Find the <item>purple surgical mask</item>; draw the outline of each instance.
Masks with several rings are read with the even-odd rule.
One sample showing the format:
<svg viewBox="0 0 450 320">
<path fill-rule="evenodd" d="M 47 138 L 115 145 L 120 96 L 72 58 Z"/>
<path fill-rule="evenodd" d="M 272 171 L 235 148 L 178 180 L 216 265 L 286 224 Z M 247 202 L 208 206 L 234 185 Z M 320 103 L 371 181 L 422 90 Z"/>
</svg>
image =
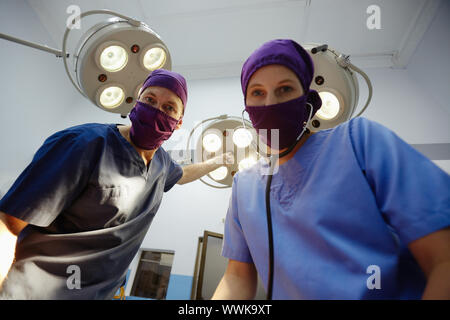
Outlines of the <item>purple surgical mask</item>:
<svg viewBox="0 0 450 320">
<path fill-rule="evenodd" d="M 137 101 L 135 106 L 131 111 L 129 117 L 132 123 L 130 131 L 130 137 L 133 143 L 140 148 L 150 150 L 160 147 L 164 141 L 168 139 L 172 134 L 180 120 L 173 118 L 156 108 L 143 102 Z"/>
<path fill-rule="evenodd" d="M 281 150 L 287 148 L 293 144 L 301 133 L 304 127 L 308 121 L 311 114 L 311 104 L 309 103 L 306 95 L 302 95 L 301 97 L 281 103 L 264 106 L 246 106 L 245 109 L 248 113 L 253 126 L 256 130 L 262 142 L 275 150 Z M 276 139 L 278 136 L 278 147 Z"/>
</svg>

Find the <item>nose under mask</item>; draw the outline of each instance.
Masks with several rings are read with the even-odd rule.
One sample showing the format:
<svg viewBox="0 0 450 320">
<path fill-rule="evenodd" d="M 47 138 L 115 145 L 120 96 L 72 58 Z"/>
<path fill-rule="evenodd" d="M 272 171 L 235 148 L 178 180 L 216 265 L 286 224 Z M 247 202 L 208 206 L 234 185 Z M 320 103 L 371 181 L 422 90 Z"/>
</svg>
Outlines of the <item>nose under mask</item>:
<svg viewBox="0 0 450 320">
<path fill-rule="evenodd" d="M 143 102 L 137 101 L 135 106 L 131 111 L 129 117 L 131 121 L 132 125 L 130 132 L 130 137 L 133 143 L 140 148 L 148 150 L 156 149 L 162 145 L 162 143 L 170 137 L 180 120 L 173 118 L 161 111 Z"/>
<path fill-rule="evenodd" d="M 281 103 L 264 106 L 246 106 L 245 109 L 249 115 L 250 119 L 260 138 L 265 144 L 275 150 L 281 150 L 286 148 L 295 142 L 296 138 L 300 135 L 310 116 L 310 108 L 313 108 L 311 118 L 320 107 L 321 103 L 309 103 L 311 99 L 320 99 L 316 91 L 311 90 L 307 95 L 303 95 L 298 98 Z M 315 105 L 319 105 L 319 107 L 314 108 Z"/>
</svg>

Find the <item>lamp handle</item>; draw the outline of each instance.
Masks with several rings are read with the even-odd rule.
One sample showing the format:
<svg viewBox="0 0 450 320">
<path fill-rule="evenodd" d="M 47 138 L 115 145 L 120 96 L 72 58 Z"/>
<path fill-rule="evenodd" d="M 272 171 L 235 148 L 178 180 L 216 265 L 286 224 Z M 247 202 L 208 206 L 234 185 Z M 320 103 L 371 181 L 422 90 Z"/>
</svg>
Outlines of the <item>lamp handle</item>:
<svg viewBox="0 0 450 320">
<path fill-rule="evenodd" d="M 372 98 L 373 92 L 373 88 L 370 80 L 366 73 L 359 68 L 352 64 L 349 59 L 349 56 L 343 54 L 337 55 L 335 51 L 333 50 L 327 49 L 331 52 L 336 56 L 336 61 L 341 67 L 346 68 L 352 69 L 354 71 L 360 74 L 365 80 L 368 86 L 368 91 L 369 89 L 367 101 L 362 109 L 355 117 L 359 117 L 367 108 Z"/>
<path fill-rule="evenodd" d="M 358 117 L 362 115 L 362 114 L 367 108 L 372 98 L 373 92 L 373 88 L 370 80 L 366 73 L 354 65 L 350 63 L 349 63 L 348 67 L 361 75 L 365 80 L 368 86 L 368 97 L 364 106 L 361 110 L 355 117 Z"/>
</svg>

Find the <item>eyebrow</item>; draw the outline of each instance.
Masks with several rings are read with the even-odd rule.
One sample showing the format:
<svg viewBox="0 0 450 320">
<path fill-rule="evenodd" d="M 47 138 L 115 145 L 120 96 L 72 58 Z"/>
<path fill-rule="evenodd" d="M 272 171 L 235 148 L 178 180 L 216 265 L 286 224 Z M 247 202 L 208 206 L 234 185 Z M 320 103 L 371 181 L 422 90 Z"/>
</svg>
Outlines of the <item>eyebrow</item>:
<svg viewBox="0 0 450 320">
<path fill-rule="evenodd" d="M 285 79 L 283 80 L 278 82 L 278 84 L 286 83 L 287 82 L 294 83 L 294 81 L 290 79 Z M 249 89 L 253 88 L 251 87 L 262 86 L 262 84 L 256 83 L 248 87 L 248 89 Z"/>
<path fill-rule="evenodd" d="M 296 82 L 290 79 L 286 79 L 281 81 L 277 84 L 279 84 L 287 82 L 295 83 Z"/>
</svg>

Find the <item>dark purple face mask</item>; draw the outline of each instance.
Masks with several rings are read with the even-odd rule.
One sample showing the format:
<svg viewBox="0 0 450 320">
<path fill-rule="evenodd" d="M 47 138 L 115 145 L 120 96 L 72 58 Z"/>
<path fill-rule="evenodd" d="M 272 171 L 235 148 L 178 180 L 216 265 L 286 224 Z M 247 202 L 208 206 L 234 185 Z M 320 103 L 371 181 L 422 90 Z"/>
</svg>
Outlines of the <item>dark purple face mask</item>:
<svg viewBox="0 0 450 320">
<path fill-rule="evenodd" d="M 256 130 L 262 142 L 275 150 L 281 150 L 287 148 L 296 141 L 305 126 L 319 108 L 312 107 L 318 104 L 317 99 L 321 100 L 318 94 L 315 90 L 310 90 L 308 95 L 303 95 L 295 99 L 290 100 L 286 102 L 264 106 L 246 106 L 245 109 L 248 113 L 253 126 Z"/>
<path fill-rule="evenodd" d="M 143 102 L 137 101 L 135 106 L 131 111 L 129 117 L 132 124 L 130 131 L 130 137 L 134 144 L 140 148 L 147 150 L 152 150 L 161 146 L 163 142 L 171 136 L 180 120 L 173 118 L 156 108 Z"/>
<path fill-rule="evenodd" d="M 281 150 L 287 148 L 296 141 L 309 119 L 312 109 L 311 105 L 307 103 L 307 97 L 304 95 L 301 97 L 281 103 L 264 106 L 246 106 L 245 109 L 249 115 L 250 119 L 260 138 L 265 144 L 275 150 Z"/>
</svg>

